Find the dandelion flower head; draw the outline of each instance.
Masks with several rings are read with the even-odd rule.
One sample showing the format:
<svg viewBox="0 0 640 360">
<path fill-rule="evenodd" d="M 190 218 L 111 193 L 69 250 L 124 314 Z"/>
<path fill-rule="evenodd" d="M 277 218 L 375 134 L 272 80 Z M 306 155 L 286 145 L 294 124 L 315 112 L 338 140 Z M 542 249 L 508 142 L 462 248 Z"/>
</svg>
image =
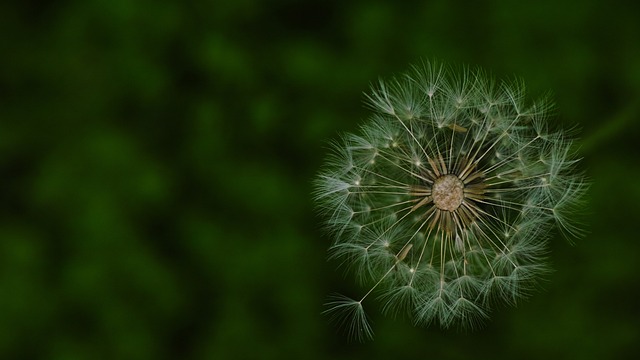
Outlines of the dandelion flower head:
<svg viewBox="0 0 640 360">
<path fill-rule="evenodd" d="M 486 319 L 491 308 L 500 303 L 514 305 L 521 298 L 527 296 L 547 269 L 545 262 L 546 245 L 555 227 L 569 237 L 579 236 L 582 232 L 573 215 L 582 207 L 581 199 L 587 187 L 582 173 L 578 170 L 571 132 L 554 127 L 549 120 L 550 103 L 547 98 L 529 102 L 522 81 L 496 82 L 481 70 L 451 69 L 435 62 L 425 62 L 401 76 L 377 83 L 367 95 L 367 104 L 374 112 L 357 134 L 346 134 L 333 144 L 331 153 L 315 182 L 314 196 L 329 232 L 334 240 L 329 255 L 351 272 L 370 289 L 357 299 L 336 294 L 327 305 L 326 313 L 345 327 L 351 336 L 364 339 L 374 335 L 362 304 L 367 298 L 378 297 L 384 312 L 393 315 L 406 314 L 418 325 L 438 324 L 443 327 L 455 326 L 472 327 Z"/>
</svg>

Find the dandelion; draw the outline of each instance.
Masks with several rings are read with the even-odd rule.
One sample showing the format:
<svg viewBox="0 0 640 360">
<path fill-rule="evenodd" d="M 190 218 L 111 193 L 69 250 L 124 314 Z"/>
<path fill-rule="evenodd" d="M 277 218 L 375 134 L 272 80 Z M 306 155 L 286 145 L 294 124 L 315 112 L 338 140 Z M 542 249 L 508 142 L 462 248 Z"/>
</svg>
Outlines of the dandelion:
<svg viewBox="0 0 640 360">
<path fill-rule="evenodd" d="M 350 336 L 365 339 L 374 336 L 362 304 L 372 296 L 381 300 L 383 312 L 394 316 L 406 314 L 418 325 L 438 324 L 443 327 L 457 326 L 471 328 L 485 320 L 492 307 L 500 303 L 514 305 L 534 289 L 537 281 L 548 269 L 545 263 L 546 243 L 555 227 L 569 237 L 581 236 L 581 227 L 573 221 L 587 187 L 583 174 L 579 171 L 570 132 L 555 128 L 546 120 L 551 106 L 547 99 L 530 102 L 525 98 L 524 85 L 519 81 L 497 83 L 480 70 L 462 69 L 457 73 L 438 63 L 426 62 L 402 76 L 378 83 L 367 96 L 367 103 L 374 113 L 358 135 L 348 134 L 333 144 L 333 150 L 315 182 L 314 198 L 326 220 L 326 227 L 334 239 L 329 256 L 355 274 L 360 283 L 369 285 L 369 290 L 357 300 L 338 294 L 327 304 L 327 314 L 348 329 Z"/>
</svg>

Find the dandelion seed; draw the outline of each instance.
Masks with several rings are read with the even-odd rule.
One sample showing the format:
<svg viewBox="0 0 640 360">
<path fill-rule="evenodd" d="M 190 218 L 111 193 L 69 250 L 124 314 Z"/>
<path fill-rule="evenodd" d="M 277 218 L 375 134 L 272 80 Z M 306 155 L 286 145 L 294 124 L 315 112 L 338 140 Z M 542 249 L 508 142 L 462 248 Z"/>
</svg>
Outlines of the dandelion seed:
<svg viewBox="0 0 640 360">
<path fill-rule="evenodd" d="M 314 196 L 321 213 L 327 217 L 326 227 L 335 239 L 329 255 L 355 274 L 362 283 L 372 285 L 358 301 L 339 294 L 327 302 L 327 314 L 345 328 L 350 336 L 361 340 L 373 336 L 363 305 L 376 292 L 386 315 L 408 314 L 418 325 L 438 324 L 443 327 L 455 326 L 473 328 L 483 322 L 495 305 L 516 303 L 534 290 L 537 281 L 547 270 L 544 260 L 547 241 L 554 227 L 567 236 L 580 236 L 583 231 L 573 215 L 583 207 L 581 200 L 588 187 L 581 172 L 576 170 L 577 161 L 568 132 L 554 129 L 546 120 L 550 106 L 547 100 L 528 102 L 522 81 L 496 83 L 480 70 L 463 69 L 457 73 L 433 62 L 425 62 L 408 73 L 387 82 L 380 80 L 367 98 L 374 115 L 362 128 L 360 135 L 347 135 L 336 144 L 315 184 Z"/>
<path fill-rule="evenodd" d="M 404 260 L 406 256 L 411 249 L 412 248 L 412 244 L 408 244 L 403 248 L 397 257 L 397 260 L 400 261 Z"/>
<path fill-rule="evenodd" d="M 344 327 L 349 337 L 360 341 L 368 339 L 373 336 L 373 332 L 362 306 L 361 301 L 357 301 L 336 293 L 326 305 L 328 308 L 324 313 L 329 316 L 330 320 L 339 326 Z"/>
</svg>

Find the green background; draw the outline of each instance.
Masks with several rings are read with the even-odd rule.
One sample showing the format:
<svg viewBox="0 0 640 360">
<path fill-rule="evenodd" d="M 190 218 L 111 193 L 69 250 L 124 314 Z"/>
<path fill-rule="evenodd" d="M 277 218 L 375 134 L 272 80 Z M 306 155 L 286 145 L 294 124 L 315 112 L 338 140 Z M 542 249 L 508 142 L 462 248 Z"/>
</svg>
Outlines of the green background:
<svg viewBox="0 0 640 360">
<path fill-rule="evenodd" d="M 384 359 L 545 358 L 624 359 L 640 352 L 640 230 L 640 31 L 639 10 L 623 1 L 362 1 L 117 1 L 1 2 L 0 14 L 0 357 L 62 359 Z M 581 163 L 593 182 L 586 221 L 589 234 L 572 246 L 557 235 L 551 243 L 550 261 L 555 269 L 538 293 L 515 308 L 498 308 L 482 331 L 468 332 L 413 327 L 409 320 L 379 317 L 376 301 L 368 304 L 377 338 L 368 344 L 350 343 L 320 314 L 327 295 L 338 290 L 354 296 L 363 292 L 325 260 L 330 240 L 322 232 L 310 198 L 312 180 L 327 153 L 327 143 L 341 132 L 352 131 L 370 114 L 362 105 L 362 94 L 373 80 L 402 72 L 422 58 L 481 66 L 499 78 L 522 76 L 532 97 L 552 90 L 557 106 L 557 122 L 582 128 Z"/>
</svg>

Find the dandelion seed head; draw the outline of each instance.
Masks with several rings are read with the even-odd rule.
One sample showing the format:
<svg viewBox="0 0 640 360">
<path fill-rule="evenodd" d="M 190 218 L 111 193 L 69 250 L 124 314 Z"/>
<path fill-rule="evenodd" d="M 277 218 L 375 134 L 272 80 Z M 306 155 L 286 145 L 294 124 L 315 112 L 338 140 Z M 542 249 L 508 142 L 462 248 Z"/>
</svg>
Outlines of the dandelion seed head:
<svg viewBox="0 0 640 360">
<path fill-rule="evenodd" d="M 383 300 L 383 313 L 408 315 L 418 325 L 438 324 L 443 327 L 474 328 L 487 319 L 492 307 L 501 304 L 513 305 L 533 292 L 537 281 L 547 268 L 545 264 L 546 244 L 554 228 L 569 237 L 582 235 L 582 227 L 574 221 L 574 215 L 583 206 L 581 200 L 588 187 L 583 175 L 577 168 L 578 162 L 569 133 L 553 127 L 547 120 L 550 107 L 548 99 L 529 101 L 522 81 L 496 82 L 480 70 L 451 69 L 434 62 L 426 62 L 399 77 L 376 83 L 366 97 L 373 114 L 358 135 L 346 135 L 332 146 L 332 151 L 315 182 L 314 197 L 329 233 L 335 239 L 329 256 L 371 288 L 358 300 L 336 296 L 326 312 L 344 325 L 352 336 L 363 338 L 373 335 L 364 313 L 363 302 L 376 293 Z"/>
</svg>

